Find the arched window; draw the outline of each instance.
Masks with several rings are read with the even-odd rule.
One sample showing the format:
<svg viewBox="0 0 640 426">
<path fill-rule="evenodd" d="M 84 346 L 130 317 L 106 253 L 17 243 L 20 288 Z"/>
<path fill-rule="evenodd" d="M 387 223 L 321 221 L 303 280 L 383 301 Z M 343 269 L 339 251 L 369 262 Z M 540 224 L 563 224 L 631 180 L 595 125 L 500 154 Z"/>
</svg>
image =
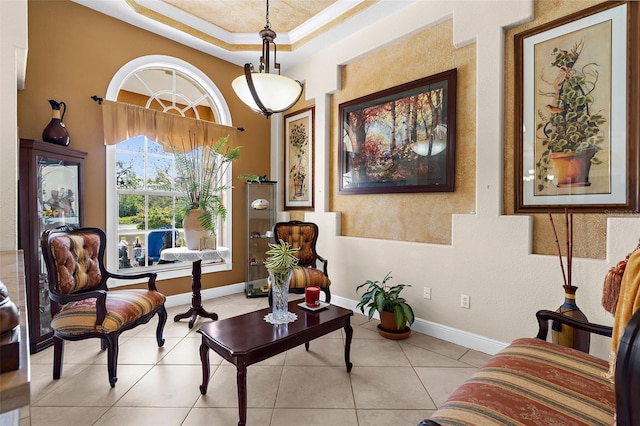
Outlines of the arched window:
<svg viewBox="0 0 640 426">
<path fill-rule="evenodd" d="M 174 156 L 160 144 L 140 134 L 112 145 L 106 145 L 107 195 L 107 225 L 108 247 L 107 260 L 109 268 L 123 273 L 150 270 L 157 272 L 160 279 L 191 275 L 191 263 L 164 261 L 161 257 L 161 249 L 183 245 L 182 217 L 175 212 L 176 198 L 181 196 L 172 185 L 175 175 Z M 124 65 L 114 76 L 107 90 L 106 99 L 191 118 L 231 125 L 230 113 L 222 94 L 211 80 L 202 72 L 188 63 L 168 56 L 153 55 L 138 58 Z M 220 195 L 227 210 L 226 221 L 218 223 L 217 245 L 231 248 L 232 215 L 231 210 L 231 191 L 226 191 Z M 202 266 L 202 273 L 231 269 L 231 259 L 226 261 Z M 231 166 L 224 180 L 231 181 Z"/>
</svg>

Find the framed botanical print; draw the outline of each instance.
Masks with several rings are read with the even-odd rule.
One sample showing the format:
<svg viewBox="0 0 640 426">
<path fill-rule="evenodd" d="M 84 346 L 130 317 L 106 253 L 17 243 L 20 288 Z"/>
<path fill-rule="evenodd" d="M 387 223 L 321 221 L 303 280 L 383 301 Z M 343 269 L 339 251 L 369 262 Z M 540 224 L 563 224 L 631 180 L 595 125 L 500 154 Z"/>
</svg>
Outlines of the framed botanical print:
<svg viewBox="0 0 640 426">
<path fill-rule="evenodd" d="M 637 53 L 632 55 L 631 34 L 637 34 L 637 5 L 624 2 L 606 2 L 596 6 L 516 35 L 515 40 L 516 58 L 515 183 L 517 212 L 562 210 L 568 208 L 577 211 L 638 211 L 637 125 L 638 102 L 626 96 L 637 91 Z"/>
<path fill-rule="evenodd" d="M 313 157 L 314 148 L 314 107 L 310 107 L 284 116 L 284 210 L 312 210 L 314 206 L 313 200 L 314 184 Z"/>
</svg>

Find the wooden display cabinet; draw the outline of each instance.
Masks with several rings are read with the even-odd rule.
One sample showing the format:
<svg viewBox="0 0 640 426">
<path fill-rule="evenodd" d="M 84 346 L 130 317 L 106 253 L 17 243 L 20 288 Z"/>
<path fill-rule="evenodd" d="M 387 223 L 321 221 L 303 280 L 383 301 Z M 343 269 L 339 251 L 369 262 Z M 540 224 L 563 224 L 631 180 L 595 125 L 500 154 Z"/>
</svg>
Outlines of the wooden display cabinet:
<svg viewBox="0 0 640 426">
<path fill-rule="evenodd" d="M 82 226 L 82 211 L 84 160 L 87 153 L 51 143 L 22 139 L 20 143 L 19 168 L 19 247 L 24 250 L 24 257 L 28 313 L 30 352 L 35 353 L 53 344 L 53 332 L 50 326 L 51 316 L 47 274 L 40 248 L 40 237 L 44 231 L 64 225 Z"/>
</svg>

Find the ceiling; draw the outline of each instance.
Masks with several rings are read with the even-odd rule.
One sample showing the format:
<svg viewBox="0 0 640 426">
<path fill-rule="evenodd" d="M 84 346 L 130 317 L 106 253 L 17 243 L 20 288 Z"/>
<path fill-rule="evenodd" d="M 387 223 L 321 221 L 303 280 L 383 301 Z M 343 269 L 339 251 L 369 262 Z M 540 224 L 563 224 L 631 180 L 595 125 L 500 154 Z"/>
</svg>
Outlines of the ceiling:
<svg viewBox="0 0 640 426">
<path fill-rule="evenodd" d="M 141 28 L 155 33 L 241 66 L 248 62 L 257 63 L 262 42 L 258 32 L 265 27 L 266 0 L 71 0 L 77 3 Z M 278 61 L 284 70 L 302 61 L 321 49 L 335 43 L 407 6 L 417 0 L 269 0 L 269 20 L 272 28 L 277 34 Z"/>
</svg>

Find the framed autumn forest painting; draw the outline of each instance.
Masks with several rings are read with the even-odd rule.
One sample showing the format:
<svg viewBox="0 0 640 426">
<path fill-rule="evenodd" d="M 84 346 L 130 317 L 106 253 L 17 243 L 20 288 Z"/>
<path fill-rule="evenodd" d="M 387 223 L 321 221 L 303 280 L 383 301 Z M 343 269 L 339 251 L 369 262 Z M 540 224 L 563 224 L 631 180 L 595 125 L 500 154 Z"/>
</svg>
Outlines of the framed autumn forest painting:
<svg viewBox="0 0 640 426">
<path fill-rule="evenodd" d="M 455 165 L 456 99 L 457 68 L 394 87 L 343 103 L 339 105 L 340 133 L 339 147 L 338 190 L 339 194 L 352 194 L 426 192 L 452 192 L 454 188 Z"/>
<path fill-rule="evenodd" d="M 607 2 L 515 35 L 515 162 L 516 212 L 535 212 L 558 211 L 569 208 L 575 211 L 604 212 L 617 211 L 638 212 L 638 96 L 626 96 L 637 91 L 638 64 L 637 53 L 632 54 L 632 49 L 637 49 L 638 37 L 637 21 L 638 5 L 625 2 Z"/>
</svg>

